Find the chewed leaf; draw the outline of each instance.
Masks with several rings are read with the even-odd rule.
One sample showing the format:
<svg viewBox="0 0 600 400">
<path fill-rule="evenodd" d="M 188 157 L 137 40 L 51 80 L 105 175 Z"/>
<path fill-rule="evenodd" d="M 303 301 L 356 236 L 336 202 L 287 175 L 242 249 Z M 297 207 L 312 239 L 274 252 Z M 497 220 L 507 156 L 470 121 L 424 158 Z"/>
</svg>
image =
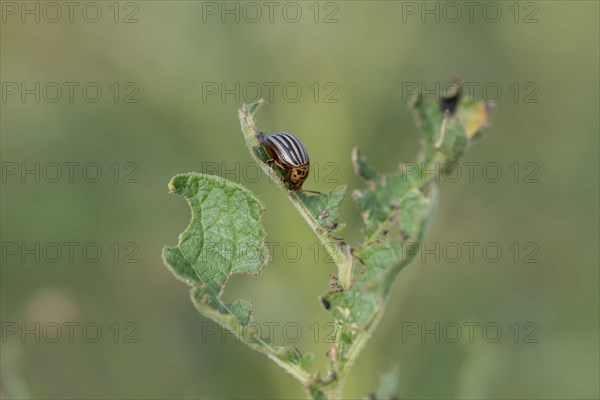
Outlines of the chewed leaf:
<svg viewBox="0 0 600 400">
<path fill-rule="evenodd" d="M 454 162 L 458 160 L 466 148 L 468 141 L 465 128 L 461 120 L 457 118 L 446 117 L 446 122 L 441 129 L 443 130 L 438 137 L 438 141 L 434 146 L 439 152 L 446 156 L 446 162 Z"/>
<path fill-rule="evenodd" d="M 464 152 L 472 138 L 486 128 L 489 122 L 489 105 L 482 102 L 469 101 L 461 97 L 462 91 L 458 88 L 451 96 L 442 98 L 442 102 L 427 102 L 420 93 L 415 96 L 411 105 L 418 126 L 424 139 L 423 151 L 417 162 L 402 163 L 400 170 L 389 174 L 380 174 L 367 163 L 366 158 L 355 148 L 352 159 L 356 173 L 365 179 L 366 189 L 354 191 L 353 196 L 365 223 L 365 242 L 354 250 L 354 254 L 361 262 L 360 274 L 356 280 L 357 286 L 374 290 L 382 288 L 385 295 L 388 291 L 391 283 L 399 271 L 412 260 L 411 246 L 420 242 L 437 205 L 437 195 L 435 183 L 449 163 L 456 162 Z"/>
<path fill-rule="evenodd" d="M 368 164 L 366 158 L 362 156 L 358 147 L 354 147 L 352 154 L 352 161 L 354 168 L 356 174 L 364 179 L 372 191 L 375 187 L 376 182 L 380 179 L 378 172 L 371 168 Z"/>
<path fill-rule="evenodd" d="M 234 315 L 235 315 L 242 325 L 247 325 L 251 321 L 252 311 L 252 304 L 249 300 L 243 299 L 238 299 L 228 305 L 228 307 Z"/>
<path fill-rule="evenodd" d="M 417 93 L 414 97 L 411 103 L 416 123 L 424 137 L 427 144 L 432 145 L 440 141 L 443 129 L 452 129 L 456 131 L 460 131 L 460 135 L 464 135 L 466 139 L 470 139 L 482 132 L 489 127 L 490 121 L 490 112 L 492 104 L 479 101 L 475 101 L 462 97 L 458 98 L 454 112 L 450 113 L 446 113 L 440 103 L 431 101 L 432 102 L 425 101 L 423 93 Z M 445 151 L 441 151 L 446 155 L 452 155 Z"/>
<path fill-rule="evenodd" d="M 489 128 L 490 122 L 490 111 L 493 107 L 493 104 L 481 102 L 473 102 L 469 103 L 466 103 L 459 109 L 457 113 L 459 117 L 464 123 L 467 137 L 470 139 L 481 133 L 486 129 Z"/>
<path fill-rule="evenodd" d="M 208 288 L 217 297 L 232 273 L 247 273 L 258 274 L 266 263 L 268 256 L 267 249 L 264 244 L 265 236 L 260 220 L 264 208 L 259 200 L 249 191 L 242 186 L 219 177 L 193 173 L 175 176 L 169 185 L 170 190 L 186 198 L 192 210 L 192 219 L 186 230 L 180 235 L 178 248 L 197 276 L 198 280 Z M 171 267 L 179 271 L 186 281 L 190 281 L 191 271 L 180 266 Z"/>
<path fill-rule="evenodd" d="M 230 331 L 240 340 L 252 348 L 265 354 L 302 382 L 307 382 L 309 376 L 306 370 L 312 362 L 314 355 L 304 354 L 292 347 L 277 346 L 264 338 L 252 323 L 252 304 L 249 300 L 239 299 L 227 304 L 220 299 L 223 289 L 230 276 L 235 273 L 259 274 L 268 260 L 268 252 L 264 242 L 265 234 L 260 221 L 264 210 L 262 203 L 249 191 L 239 184 L 217 177 L 194 173 L 176 175 L 169 184 L 170 190 L 186 198 L 192 210 L 192 216 L 190 224 L 180 236 L 178 246 L 163 248 L 163 260 L 172 273 L 191 287 L 190 294 L 192 302 L 200 313 L 218 323 L 222 328 Z"/>
<path fill-rule="evenodd" d="M 314 353 L 308 353 L 304 354 L 297 349 L 298 348 L 278 346 L 271 344 L 272 349 L 277 352 L 278 356 L 282 361 L 286 361 L 299 366 L 303 368 L 303 369 L 307 369 L 311 367 L 314 360 Z"/>
<path fill-rule="evenodd" d="M 366 228 L 366 235 L 367 241 L 373 240 L 397 221 L 400 213 L 399 205 L 401 200 L 409 190 L 418 185 L 416 178 L 416 174 L 398 173 L 388 175 L 380 174 L 368 165 L 366 158 L 360 155 L 359 149 L 355 149 L 353 156 L 355 168 L 360 174 L 365 171 L 369 171 L 368 189 L 361 191 L 357 190 L 353 194 L 354 199 L 361 212 Z"/>
<path fill-rule="evenodd" d="M 334 315 L 336 319 L 343 321 L 352 329 L 362 329 L 370 322 L 374 314 L 375 310 L 383 305 L 382 299 L 375 294 L 356 290 L 350 290 L 346 291 L 331 292 L 322 297 L 322 303 L 327 305 L 330 312 Z"/>
<path fill-rule="evenodd" d="M 423 136 L 427 144 L 432 145 L 436 142 L 437 136 L 440 132 L 445 113 L 438 103 L 434 102 L 426 102 L 423 93 L 417 93 L 413 98 L 410 107 L 413 111 L 416 124 Z"/>
<path fill-rule="evenodd" d="M 433 188 L 427 196 L 417 189 L 412 189 L 399 201 L 399 217 L 396 223 L 388 227 L 385 232 L 381 232 L 374 241 L 356 249 L 354 253 L 362 262 L 362 273 L 357 279 L 357 286 L 375 288 L 382 282 L 383 293 L 387 293 L 393 281 L 402 268 L 410 264 L 418 252 L 419 245 L 435 210 L 437 203 L 437 193 Z"/>
<path fill-rule="evenodd" d="M 202 283 L 198 275 L 187 260 L 183 256 L 178 247 L 163 247 L 163 260 L 168 269 L 173 273 L 175 277 L 184 282 L 190 286 L 200 285 Z"/>
<path fill-rule="evenodd" d="M 166 247 L 163 251 L 163 257 L 168 268 L 173 272 L 175 276 L 193 287 L 191 293 L 193 303 L 207 316 L 219 313 L 221 317 L 226 316 L 233 316 L 238 324 L 246 325 L 251 321 L 252 305 L 250 301 L 243 299 L 235 301 L 229 304 L 224 303 L 207 287 L 201 282 L 190 264 L 177 247 Z"/>
<path fill-rule="evenodd" d="M 400 200 L 401 217 L 399 221 L 400 233 L 403 241 L 408 242 L 420 241 L 422 233 L 425 229 L 424 223 L 428 222 L 429 215 L 435 208 L 437 197 L 434 188 L 430 197 L 424 195 L 423 192 L 417 189 L 412 189 Z"/>
<path fill-rule="evenodd" d="M 213 319 L 222 319 L 226 317 L 231 317 L 232 324 L 240 323 L 236 318 L 236 314 L 230 309 L 205 286 L 196 286 L 191 289 L 190 294 L 192 301 L 198 310 L 207 317 L 213 316 Z M 214 318 L 215 315 L 218 315 L 218 318 Z"/>
<path fill-rule="evenodd" d="M 337 188 L 331 191 L 319 194 L 320 195 L 309 195 L 299 192 L 298 197 L 315 220 L 317 220 L 320 225 L 330 231 L 335 232 L 341 230 L 346 224 L 338 224 L 338 211 L 346 191 L 346 185 Z"/>
</svg>

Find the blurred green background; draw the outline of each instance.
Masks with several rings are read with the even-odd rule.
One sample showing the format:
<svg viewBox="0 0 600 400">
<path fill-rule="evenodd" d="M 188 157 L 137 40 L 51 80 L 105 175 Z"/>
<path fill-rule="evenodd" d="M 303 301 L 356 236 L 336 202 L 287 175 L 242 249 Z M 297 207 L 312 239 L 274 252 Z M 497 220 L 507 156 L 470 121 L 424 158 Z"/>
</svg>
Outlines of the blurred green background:
<svg viewBox="0 0 600 400">
<path fill-rule="evenodd" d="M 4 173 L 1 194 L 2 225 L 1 310 L 2 331 L 0 392 L 3 398 L 304 398 L 300 385 L 262 355 L 219 333 L 206 337 L 208 320 L 198 314 L 190 303 L 186 286 L 175 280 L 160 260 L 161 246 L 174 243 L 189 221 L 189 208 L 180 197 L 166 193 L 171 176 L 187 171 L 214 172 L 247 185 L 266 203 L 265 224 L 269 241 L 281 244 L 273 252 L 273 261 L 260 277 L 234 276 L 225 298 L 247 297 L 255 302 L 255 319 L 262 324 L 279 320 L 275 341 L 318 353 L 316 367 L 324 369 L 328 315 L 318 302 L 334 269 L 321 252 L 315 261 L 315 238 L 289 202 L 264 177 L 256 182 L 235 114 L 245 95 L 208 95 L 206 85 L 278 82 L 272 101 L 259 114 L 259 125 L 265 132 L 287 131 L 300 136 L 319 169 L 304 187 L 323 191 L 348 182 L 351 190 L 363 184 L 353 173 L 349 153 L 358 145 L 376 167 L 387 172 L 416 157 L 419 137 L 406 101 L 406 84 L 417 83 L 432 91 L 457 76 L 479 84 L 474 97 L 498 100 L 492 115 L 493 129 L 468 150 L 462 162 L 498 163 L 503 176 L 493 184 L 476 167 L 474 179 L 440 183 L 440 204 L 426 243 L 480 242 L 472 263 L 465 254 L 454 264 L 448 257 L 419 259 L 397 280 L 384 320 L 352 371 L 346 393 L 349 398 L 369 394 L 380 375 L 394 365 L 400 366 L 400 398 L 511 398 L 528 399 L 595 398 L 599 397 L 599 185 L 599 3 L 594 1 L 495 2 L 483 15 L 481 1 L 470 23 L 467 8 L 454 24 L 455 11 L 435 2 L 312 2 L 279 3 L 270 23 L 266 4 L 258 1 L 263 17 L 252 23 L 255 10 L 242 3 L 175 1 L 98 2 L 100 21 L 91 24 L 81 14 L 87 3 L 78 3 L 71 23 L 66 13 L 54 23 L 55 10 L 40 2 L 40 22 L 19 13 L 36 2 L 2 2 L 1 38 L 1 156 Z M 453 344 L 446 336 L 405 335 L 407 324 L 434 329 L 436 322 L 442 327 L 449 323 L 477 322 L 472 342 L 465 324 L 462 339 Z M 103 175 L 96 184 L 84 181 L 80 166 L 70 183 L 64 166 L 60 181 L 52 184 L 52 165 L 66 162 L 99 163 Z M 54 263 L 52 253 L 22 256 L 23 247 L 77 241 L 72 263 L 65 253 Z M 343 205 L 344 237 L 354 245 L 360 238 L 361 222 L 349 196 Z M 33 175 L 7 174 L 22 162 L 47 168 L 37 183 Z M 303 332 L 297 344 L 282 339 L 282 324 L 298 323 Z M 480 251 L 484 243 L 496 242 L 503 252 L 498 262 L 487 262 Z M 82 86 L 93 81 L 102 88 L 102 97 L 94 104 L 83 97 Z M 90 241 L 103 250 L 99 262 L 86 262 L 80 251 Z M 481 334 L 486 322 L 500 325 L 503 335 L 494 343 Z M 24 82 L 30 88 L 40 81 L 40 97 L 9 93 Z M 302 94 L 295 103 L 280 90 L 291 81 L 301 86 Z M 94 325 L 103 330 L 96 344 L 84 339 L 81 327 L 91 323 L 87 338 L 95 336 Z M 281 249 L 285 243 L 297 243 L 303 254 L 293 263 L 295 246 L 286 256 Z M 240 9 L 240 21 L 207 12 Z M 39 322 L 39 344 L 32 333 L 21 337 L 22 324 L 33 331 Z M 63 97 L 53 104 L 54 87 L 50 82 L 63 86 Z M 439 23 L 432 14 L 420 21 L 425 7 L 439 10 Z M 77 82 L 72 103 L 63 82 Z M 62 326 L 62 338 L 52 344 L 54 324 Z M 65 323 L 78 322 L 71 342 Z M 537 244 L 536 263 L 523 262 Z M 298 7 L 303 12 L 297 23 L 288 22 Z M 503 12 L 497 23 L 489 22 L 498 7 Z M 126 264 L 125 256 L 135 250 L 134 262 Z M 96 8 L 86 9 L 86 18 L 93 19 Z M 521 249 L 515 263 L 513 243 Z M 524 182 L 531 172 L 538 183 Z M 256 96 L 249 84 L 245 97 Z M 15 323 L 20 332 L 8 334 Z"/>
</svg>

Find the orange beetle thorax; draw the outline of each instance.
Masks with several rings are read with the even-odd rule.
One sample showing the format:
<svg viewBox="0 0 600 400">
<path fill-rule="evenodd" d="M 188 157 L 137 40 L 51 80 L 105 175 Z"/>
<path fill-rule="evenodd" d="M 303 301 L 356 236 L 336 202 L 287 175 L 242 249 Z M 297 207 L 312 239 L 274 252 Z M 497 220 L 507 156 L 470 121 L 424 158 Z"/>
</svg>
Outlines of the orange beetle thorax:
<svg viewBox="0 0 600 400">
<path fill-rule="evenodd" d="M 307 166 L 296 168 L 291 169 L 289 176 L 290 189 L 295 190 L 300 190 L 309 173 L 309 166 Z"/>
</svg>

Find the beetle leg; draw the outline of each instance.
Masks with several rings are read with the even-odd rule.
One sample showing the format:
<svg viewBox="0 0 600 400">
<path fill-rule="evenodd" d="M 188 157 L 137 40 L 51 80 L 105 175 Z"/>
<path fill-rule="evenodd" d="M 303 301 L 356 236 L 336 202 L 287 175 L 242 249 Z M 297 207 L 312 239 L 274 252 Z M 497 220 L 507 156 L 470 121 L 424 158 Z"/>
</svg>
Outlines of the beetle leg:
<svg viewBox="0 0 600 400">
<path fill-rule="evenodd" d="M 274 164 L 281 169 L 285 171 L 286 171 L 286 176 L 289 177 L 290 173 L 278 159 L 274 159 Z"/>
<path fill-rule="evenodd" d="M 303 189 L 300 191 L 305 192 L 312 193 L 320 195 L 323 193 L 321 192 L 311 190 Z"/>
<path fill-rule="evenodd" d="M 286 170 L 284 169 L 286 173 L 284 180 L 289 190 L 296 191 L 295 185 L 293 184 L 291 179 L 292 171 L 293 170 Z"/>
</svg>

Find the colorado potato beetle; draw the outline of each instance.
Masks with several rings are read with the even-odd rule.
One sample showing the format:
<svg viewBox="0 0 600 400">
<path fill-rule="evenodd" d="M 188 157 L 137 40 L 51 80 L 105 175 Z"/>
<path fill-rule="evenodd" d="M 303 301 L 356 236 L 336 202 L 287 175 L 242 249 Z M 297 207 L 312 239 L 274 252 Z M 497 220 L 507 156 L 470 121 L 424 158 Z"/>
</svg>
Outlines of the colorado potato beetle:
<svg viewBox="0 0 600 400">
<path fill-rule="evenodd" d="M 265 148 L 270 158 L 269 163 L 274 163 L 286 173 L 285 180 L 290 190 L 295 191 L 301 190 L 303 184 L 309 174 L 310 165 L 308 153 L 298 138 L 288 133 L 280 132 L 267 136 L 263 133 L 258 134 L 258 138 L 260 142 Z"/>
</svg>

